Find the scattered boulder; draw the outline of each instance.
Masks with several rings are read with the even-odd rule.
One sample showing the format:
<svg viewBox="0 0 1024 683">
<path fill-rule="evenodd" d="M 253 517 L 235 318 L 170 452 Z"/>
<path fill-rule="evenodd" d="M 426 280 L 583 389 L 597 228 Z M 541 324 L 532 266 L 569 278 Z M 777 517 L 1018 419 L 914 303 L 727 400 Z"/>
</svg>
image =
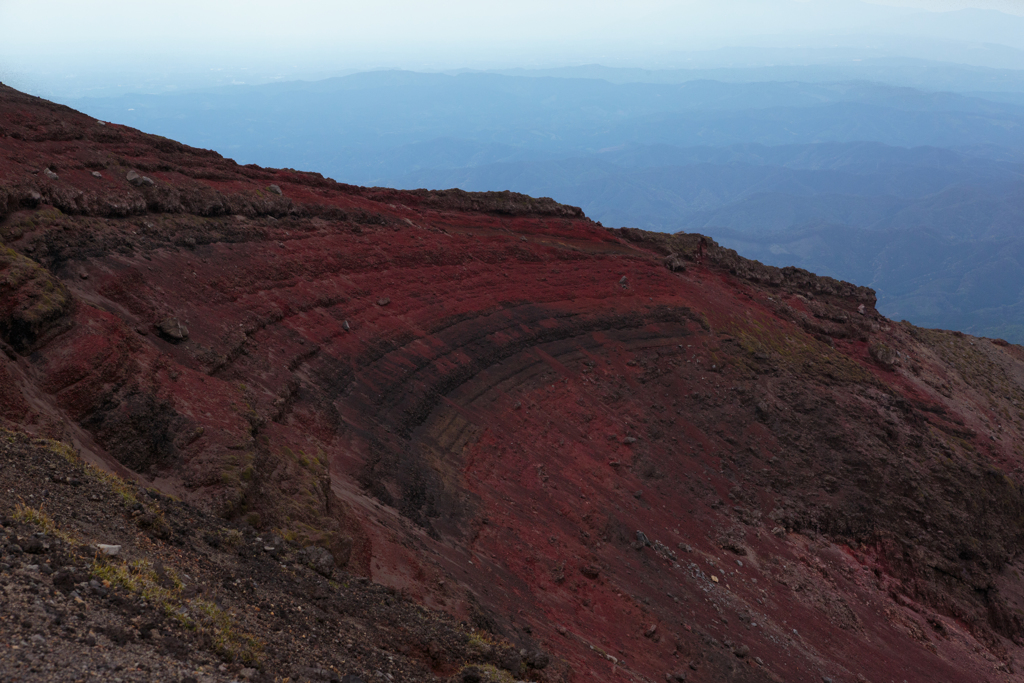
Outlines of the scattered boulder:
<svg viewBox="0 0 1024 683">
<path fill-rule="evenodd" d="M 151 178 L 141 175 L 133 170 L 127 173 L 126 180 L 132 185 L 136 187 L 147 186 L 152 186 L 156 184 Z"/>
<path fill-rule="evenodd" d="M 665 257 L 664 262 L 665 266 L 671 271 L 676 272 L 682 272 L 686 270 L 686 264 L 676 253 L 672 253 Z"/>
<path fill-rule="evenodd" d="M 897 364 L 897 354 L 895 350 L 884 343 L 876 340 L 870 343 L 868 348 L 871 358 L 877 363 L 883 367 L 890 370 Z"/>
<path fill-rule="evenodd" d="M 183 341 L 187 339 L 189 335 L 189 329 L 176 317 L 171 316 L 164 319 L 155 326 L 161 334 L 172 341 Z"/>
<path fill-rule="evenodd" d="M 41 554 L 45 550 L 44 545 L 40 539 L 34 537 L 30 537 L 21 542 L 21 546 L 23 551 L 28 554 Z"/>
<path fill-rule="evenodd" d="M 103 177 L 101 173 L 98 171 L 94 171 L 90 174 L 94 177 L 98 178 L 102 178 Z"/>
<path fill-rule="evenodd" d="M 301 556 L 304 562 L 311 568 L 318 573 L 326 577 L 331 575 L 336 565 L 335 558 L 329 550 L 318 546 L 308 546 L 301 551 Z"/>
<path fill-rule="evenodd" d="M 104 555 L 113 557 L 119 555 L 122 549 L 122 545 L 104 544 L 96 544 L 98 551 Z"/>
<path fill-rule="evenodd" d="M 541 670 L 549 666 L 551 659 L 549 654 L 545 651 L 537 649 L 528 653 L 526 660 L 527 665 L 531 668 L 538 670 Z"/>
<path fill-rule="evenodd" d="M 382 297 L 377 300 L 377 305 L 381 306 L 385 306 L 389 304 L 390 302 L 390 298 L 385 296 L 386 297 Z"/>
<path fill-rule="evenodd" d="M 284 195 L 281 189 L 277 184 L 272 184 L 267 187 L 268 191 L 277 195 Z"/>
<path fill-rule="evenodd" d="M 58 174 L 53 171 L 49 168 L 44 168 L 43 173 L 48 179 L 53 180 L 58 180 L 59 178 Z"/>
<path fill-rule="evenodd" d="M 75 586 L 75 577 L 71 572 L 65 571 L 59 571 L 53 574 L 52 579 L 54 587 L 66 593 L 71 592 Z"/>
<path fill-rule="evenodd" d="M 500 667 L 510 672 L 513 676 L 517 677 L 521 676 L 523 667 L 523 659 L 521 654 L 513 648 L 511 648 L 502 653 L 499 662 Z"/>
<path fill-rule="evenodd" d="M 32 190 L 21 198 L 21 204 L 28 208 L 34 208 L 40 204 L 42 200 L 42 196 L 38 191 Z"/>
<path fill-rule="evenodd" d="M 600 574 L 600 569 L 598 566 L 591 564 L 584 566 L 580 568 L 580 572 L 586 577 L 590 579 L 597 579 Z"/>
</svg>

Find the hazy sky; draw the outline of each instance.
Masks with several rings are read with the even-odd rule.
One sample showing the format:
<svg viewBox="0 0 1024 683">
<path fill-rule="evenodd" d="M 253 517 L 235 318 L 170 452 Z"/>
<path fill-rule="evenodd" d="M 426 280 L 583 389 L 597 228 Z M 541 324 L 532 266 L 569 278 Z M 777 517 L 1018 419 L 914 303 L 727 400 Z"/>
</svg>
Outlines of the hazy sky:
<svg viewBox="0 0 1024 683">
<path fill-rule="evenodd" d="M 933 11 L 950 11 L 969 8 L 992 9 L 1013 14 L 1024 15 L 1024 3 L 1018 0 L 900 0 L 873 0 L 871 4 L 876 4 L 916 8 Z"/>
<path fill-rule="evenodd" d="M 586 61 L 656 67 L 655 55 L 750 44 L 766 36 L 775 36 L 773 46 L 785 45 L 787 34 L 799 45 L 853 30 L 885 31 L 925 11 L 945 11 L 969 8 L 992 9 L 1024 17 L 1024 0 L 741 0 L 517 0 L 451 0 L 443 3 L 412 0 L 339 1 L 335 0 L 180 0 L 158 3 L 123 0 L 49 0 L 43 5 L 35 1 L 0 0 L 0 79 L 19 87 L 34 79 L 53 91 L 65 83 L 114 74 L 147 74 L 151 81 L 177 87 L 171 74 L 226 69 L 252 69 L 263 80 L 324 72 L 385 67 L 429 69 L 553 66 Z M 988 32 L 988 23 L 964 25 L 964 40 L 1024 47 L 1024 30 L 1008 27 Z M 914 24 L 907 30 L 948 39 L 962 29 L 957 21 L 939 20 Z"/>
<path fill-rule="evenodd" d="M 940 11 L 968 8 L 989 8 L 1024 16 L 1023 0 L 874 0 L 868 3 L 845 0 L 522 0 L 450 0 L 442 3 L 419 0 L 383 0 L 351 2 L 332 0 L 179 0 L 157 3 L 122 0 L 48 0 L 44 8 L 36 1 L 0 0 L 0 26 L 5 26 L 0 58 L 31 53 L 43 58 L 85 48 L 99 54 L 170 52 L 218 53 L 233 50 L 302 50 L 329 48 L 343 53 L 451 43 L 468 45 L 596 40 L 664 40 L 679 36 L 699 38 L 702 33 L 718 41 L 729 36 L 817 29 L 886 20 L 881 5 Z"/>
</svg>

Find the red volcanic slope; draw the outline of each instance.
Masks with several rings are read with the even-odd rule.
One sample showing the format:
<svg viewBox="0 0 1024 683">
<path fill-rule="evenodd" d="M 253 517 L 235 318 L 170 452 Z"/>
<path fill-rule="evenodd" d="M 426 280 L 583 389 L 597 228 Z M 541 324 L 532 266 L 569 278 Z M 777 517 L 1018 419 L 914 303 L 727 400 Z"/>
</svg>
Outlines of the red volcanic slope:
<svg viewBox="0 0 1024 683">
<path fill-rule="evenodd" d="M 999 342 L 890 322 L 874 311 L 874 292 L 794 269 L 764 268 L 697 236 L 606 230 L 573 208 L 508 193 L 406 192 L 345 186 L 310 173 L 239 166 L 221 156 L 112 124 L 4 88 L 0 90 L 0 282 L 0 412 L 5 424 L 73 442 L 88 459 L 243 522 L 330 547 L 339 562 L 522 645 L 540 644 L 556 662 L 530 679 L 659 681 L 676 672 L 688 681 L 1019 681 L 1022 661 L 1022 349 Z"/>
</svg>

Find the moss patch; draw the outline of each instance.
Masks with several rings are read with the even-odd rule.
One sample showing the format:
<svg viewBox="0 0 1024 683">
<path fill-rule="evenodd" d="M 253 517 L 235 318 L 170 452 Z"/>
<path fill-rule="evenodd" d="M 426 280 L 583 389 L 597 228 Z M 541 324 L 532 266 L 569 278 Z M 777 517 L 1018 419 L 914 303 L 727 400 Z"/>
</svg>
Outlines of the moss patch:
<svg viewBox="0 0 1024 683">
<path fill-rule="evenodd" d="M 17 350 L 23 351 L 32 347 L 40 336 L 53 327 L 71 311 L 73 300 L 66 286 L 36 262 L 15 252 L 9 248 L 0 246 L 0 336 Z"/>
</svg>

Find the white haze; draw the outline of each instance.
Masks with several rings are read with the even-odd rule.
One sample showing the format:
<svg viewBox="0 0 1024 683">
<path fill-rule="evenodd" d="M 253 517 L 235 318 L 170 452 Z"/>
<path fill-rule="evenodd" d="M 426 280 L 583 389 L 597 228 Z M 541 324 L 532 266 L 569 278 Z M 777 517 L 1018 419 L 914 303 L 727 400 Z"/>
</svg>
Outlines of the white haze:
<svg viewBox="0 0 1024 683">
<path fill-rule="evenodd" d="M 63 97 L 136 91 L 159 92 L 233 83 L 255 83 L 300 78 L 308 80 L 375 68 L 434 70 L 561 66 L 586 63 L 653 68 L 693 66 L 695 58 L 701 66 L 730 65 L 729 47 L 775 48 L 770 59 L 778 59 L 778 49 L 846 50 L 866 50 L 866 56 L 921 57 L 1005 68 L 1024 68 L 1024 4 L 1017 0 L 895 0 L 871 3 L 845 0 L 585 0 L 499 2 L 495 0 L 338 2 L 333 0 L 249 1 L 179 0 L 173 3 L 55 0 L 46 3 L 0 0 L 0 80 L 42 96 Z"/>
</svg>

